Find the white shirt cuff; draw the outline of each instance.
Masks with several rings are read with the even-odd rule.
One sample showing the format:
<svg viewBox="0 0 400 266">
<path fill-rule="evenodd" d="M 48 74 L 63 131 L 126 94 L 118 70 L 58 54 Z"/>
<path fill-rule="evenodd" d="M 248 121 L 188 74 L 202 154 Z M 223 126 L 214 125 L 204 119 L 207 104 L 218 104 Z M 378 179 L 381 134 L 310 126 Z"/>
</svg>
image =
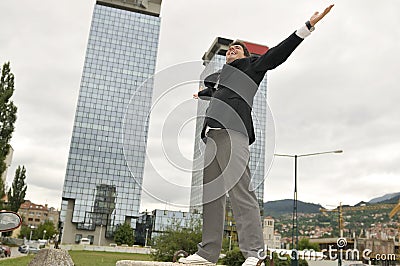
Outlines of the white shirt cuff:
<svg viewBox="0 0 400 266">
<path fill-rule="evenodd" d="M 303 39 L 304 39 L 310 35 L 311 33 L 308 29 L 306 25 L 304 25 L 296 31 L 296 35 Z"/>
</svg>

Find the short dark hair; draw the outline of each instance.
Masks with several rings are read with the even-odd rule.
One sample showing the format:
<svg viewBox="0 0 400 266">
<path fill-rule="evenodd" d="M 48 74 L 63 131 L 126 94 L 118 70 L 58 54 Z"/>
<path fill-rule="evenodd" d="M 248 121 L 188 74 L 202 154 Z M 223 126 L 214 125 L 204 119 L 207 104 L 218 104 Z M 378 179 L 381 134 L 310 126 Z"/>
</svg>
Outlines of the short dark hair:
<svg viewBox="0 0 400 266">
<path fill-rule="evenodd" d="M 236 45 L 240 45 L 242 47 L 244 51 L 244 55 L 247 57 L 249 57 L 251 55 L 249 51 L 244 42 L 240 41 L 235 41 L 231 43 L 230 42 L 229 47 Z"/>
</svg>

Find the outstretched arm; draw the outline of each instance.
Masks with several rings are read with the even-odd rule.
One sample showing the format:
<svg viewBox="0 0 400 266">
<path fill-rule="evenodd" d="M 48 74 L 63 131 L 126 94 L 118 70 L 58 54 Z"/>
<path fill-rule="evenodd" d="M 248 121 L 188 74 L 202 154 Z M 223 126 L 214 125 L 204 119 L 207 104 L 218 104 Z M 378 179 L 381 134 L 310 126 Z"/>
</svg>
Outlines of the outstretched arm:
<svg viewBox="0 0 400 266">
<path fill-rule="evenodd" d="M 286 39 L 274 47 L 269 49 L 266 53 L 258 58 L 255 62 L 254 66 L 256 71 L 265 71 L 270 70 L 275 68 L 287 60 L 287 59 L 291 54 L 303 40 L 306 37 L 310 35 L 312 30 L 309 26 L 314 27 L 326 14 L 328 14 L 334 5 L 329 5 L 322 13 L 316 12 L 312 15 L 309 21 L 310 26 L 305 24 L 293 34 L 292 34 Z"/>
</svg>

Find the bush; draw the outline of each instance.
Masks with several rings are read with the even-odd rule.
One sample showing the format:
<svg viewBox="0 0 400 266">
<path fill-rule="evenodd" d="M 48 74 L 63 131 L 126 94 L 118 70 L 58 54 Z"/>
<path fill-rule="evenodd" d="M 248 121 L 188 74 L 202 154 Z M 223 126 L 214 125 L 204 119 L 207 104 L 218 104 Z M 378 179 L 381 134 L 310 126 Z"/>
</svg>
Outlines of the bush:
<svg viewBox="0 0 400 266">
<path fill-rule="evenodd" d="M 125 244 L 130 246 L 133 245 L 134 241 L 134 232 L 130 225 L 131 224 L 125 223 L 123 225 L 119 225 L 116 230 L 114 234 L 114 240 L 118 245 Z"/>
<path fill-rule="evenodd" d="M 290 266 L 291 264 L 291 259 L 289 255 L 286 255 L 287 260 L 281 259 L 279 258 L 277 253 L 275 251 L 273 254 L 274 265 L 277 266 Z M 303 259 L 299 259 L 298 265 L 301 266 L 308 266 L 308 265 L 307 261 Z"/>
<path fill-rule="evenodd" d="M 175 252 L 182 250 L 186 251 L 189 255 L 195 253 L 197 250 L 197 245 L 201 240 L 201 226 L 200 221 L 192 221 L 183 228 L 176 222 L 169 226 L 164 233 L 158 236 L 153 239 L 153 246 L 155 250 L 151 255 L 154 260 L 161 261 L 172 261 Z"/>
<path fill-rule="evenodd" d="M 245 260 L 239 248 L 235 247 L 233 250 L 229 251 L 226 253 L 226 257 L 222 259 L 222 264 L 229 266 L 240 266 Z M 289 255 L 286 256 L 287 260 L 279 258 L 277 253 L 275 252 L 274 251 L 273 256 L 274 266 L 290 266 L 291 264 L 291 260 Z M 299 266 L 308 266 L 308 262 L 300 258 L 299 262 Z M 268 258 L 264 261 L 266 265 L 270 265 L 269 258 Z"/>
<path fill-rule="evenodd" d="M 230 266 L 240 266 L 245 260 L 245 259 L 242 254 L 242 253 L 238 247 L 236 247 L 230 251 L 226 252 L 226 256 L 222 259 L 222 264 Z"/>
</svg>

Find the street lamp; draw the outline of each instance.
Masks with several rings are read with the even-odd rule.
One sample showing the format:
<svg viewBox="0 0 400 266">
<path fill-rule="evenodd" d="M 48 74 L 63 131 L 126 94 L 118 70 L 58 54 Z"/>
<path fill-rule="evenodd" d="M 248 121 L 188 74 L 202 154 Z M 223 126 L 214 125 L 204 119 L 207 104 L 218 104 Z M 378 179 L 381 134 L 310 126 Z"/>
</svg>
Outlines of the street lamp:
<svg viewBox="0 0 400 266">
<path fill-rule="evenodd" d="M 293 248 L 292 257 L 292 266 L 298 266 L 298 260 L 297 256 L 298 248 L 298 227 L 297 206 L 297 159 L 301 157 L 306 157 L 310 156 L 326 154 L 335 153 L 341 153 L 344 151 L 340 150 L 335 150 L 337 151 L 331 151 L 312 153 L 296 155 L 284 154 L 273 154 L 276 156 L 283 157 L 287 157 L 294 158 L 294 171 L 295 169 L 294 176 L 294 190 L 293 211 L 292 232 L 292 250 Z"/>
<path fill-rule="evenodd" d="M 31 242 L 32 236 L 33 231 L 32 230 L 35 228 L 32 224 L 30 227 L 31 230 L 30 233 L 30 237 L 29 242 Z"/>
<path fill-rule="evenodd" d="M 232 221 L 229 222 L 230 228 L 229 243 L 229 252 L 231 250 L 232 244 Z"/>
<path fill-rule="evenodd" d="M 147 247 L 147 243 L 148 235 L 149 228 L 146 228 L 146 232 L 145 241 L 145 247 Z"/>
<path fill-rule="evenodd" d="M 47 231 L 45 229 L 43 232 L 43 239 L 45 239 L 45 235 Z"/>
<path fill-rule="evenodd" d="M 98 246 L 101 246 L 102 230 L 102 226 L 104 225 L 100 224 L 100 229 L 98 242 Z"/>
</svg>

